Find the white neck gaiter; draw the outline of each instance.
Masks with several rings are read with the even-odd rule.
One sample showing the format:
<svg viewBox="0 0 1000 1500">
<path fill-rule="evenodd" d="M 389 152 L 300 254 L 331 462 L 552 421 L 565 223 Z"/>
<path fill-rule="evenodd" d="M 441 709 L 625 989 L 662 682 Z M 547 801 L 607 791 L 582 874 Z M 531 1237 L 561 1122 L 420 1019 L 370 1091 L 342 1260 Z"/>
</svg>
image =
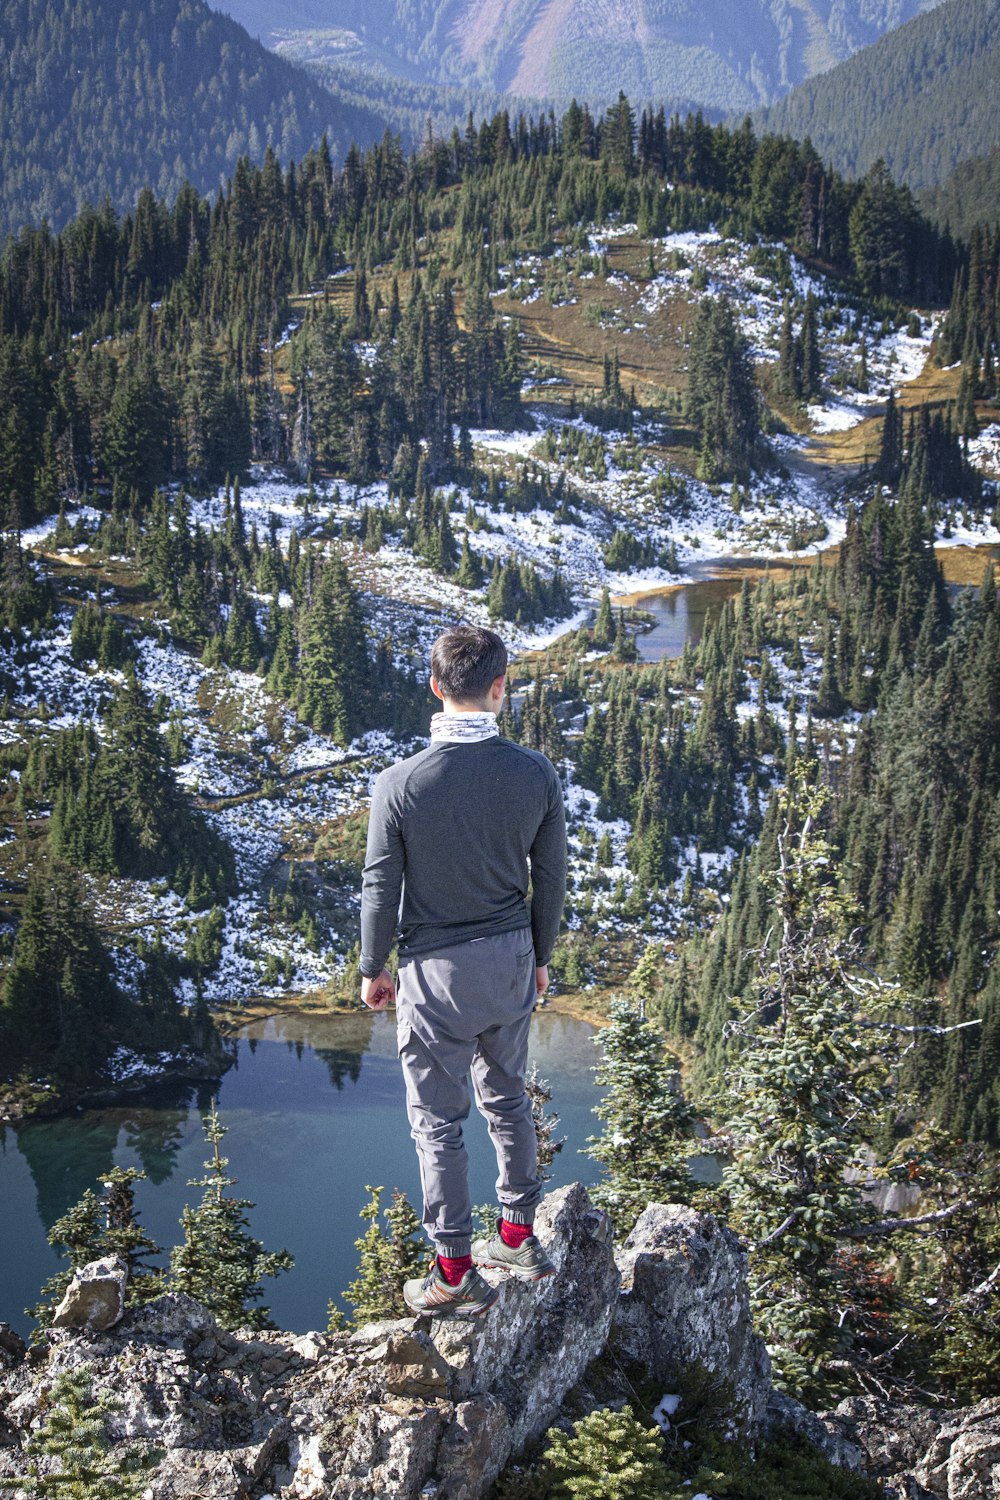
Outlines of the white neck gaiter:
<svg viewBox="0 0 1000 1500">
<path fill-rule="evenodd" d="M 434 714 L 430 720 L 431 743 L 473 743 L 499 736 L 496 715 L 490 712 L 467 712 L 451 713 L 443 711 Z"/>
</svg>

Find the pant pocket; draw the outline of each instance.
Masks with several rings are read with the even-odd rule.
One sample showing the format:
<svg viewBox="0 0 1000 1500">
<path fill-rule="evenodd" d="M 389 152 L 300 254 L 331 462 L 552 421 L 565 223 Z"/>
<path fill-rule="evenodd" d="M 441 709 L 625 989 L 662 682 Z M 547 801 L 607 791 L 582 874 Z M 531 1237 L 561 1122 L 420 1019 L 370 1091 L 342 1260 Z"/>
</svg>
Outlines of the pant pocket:
<svg viewBox="0 0 1000 1500">
<path fill-rule="evenodd" d="M 439 1071 L 435 1066 L 426 1046 L 409 1024 L 405 1021 L 397 1027 L 398 1053 L 402 1067 L 409 1111 L 420 1110 L 433 1111 L 440 1102 L 441 1093 Z"/>
</svg>

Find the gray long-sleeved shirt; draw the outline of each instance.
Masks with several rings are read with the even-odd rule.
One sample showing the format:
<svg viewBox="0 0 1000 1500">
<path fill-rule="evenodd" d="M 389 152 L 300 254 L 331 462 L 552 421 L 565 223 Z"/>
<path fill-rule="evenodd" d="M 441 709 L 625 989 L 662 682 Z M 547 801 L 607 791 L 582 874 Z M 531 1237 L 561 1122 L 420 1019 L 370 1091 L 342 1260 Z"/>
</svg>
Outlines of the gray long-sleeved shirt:
<svg viewBox="0 0 1000 1500">
<path fill-rule="evenodd" d="M 531 927 L 537 965 L 547 964 L 558 933 L 566 891 L 565 815 L 559 776 L 547 756 L 500 737 L 474 742 L 439 742 L 383 771 L 374 783 L 362 892 L 362 931 L 361 974 L 374 978 L 385 967 L 399 919 L 401 958 L 482 937 Z M 529 868 L 532 888 L 530 915 L 527 903 Z"/>
</svg>

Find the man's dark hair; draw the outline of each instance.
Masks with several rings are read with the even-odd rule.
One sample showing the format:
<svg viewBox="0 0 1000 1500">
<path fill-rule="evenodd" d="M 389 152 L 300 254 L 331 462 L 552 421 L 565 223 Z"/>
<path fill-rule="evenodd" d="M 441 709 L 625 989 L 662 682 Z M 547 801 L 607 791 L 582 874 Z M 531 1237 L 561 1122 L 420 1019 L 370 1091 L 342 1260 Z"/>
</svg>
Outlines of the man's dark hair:
<svg viewBox="0 0 1000 1500">
<path fill-rule="evenodd" d="M 482 701 L 495 679 L 506 672 L 508 661 L 507 650 L 500 636 L 486 628 L 468 625 L 459 625 L 450 628 L 437 638 L 431 652 L 431 671 L 443 694 L 452 700 L 463 703 Z"/>
</svg>

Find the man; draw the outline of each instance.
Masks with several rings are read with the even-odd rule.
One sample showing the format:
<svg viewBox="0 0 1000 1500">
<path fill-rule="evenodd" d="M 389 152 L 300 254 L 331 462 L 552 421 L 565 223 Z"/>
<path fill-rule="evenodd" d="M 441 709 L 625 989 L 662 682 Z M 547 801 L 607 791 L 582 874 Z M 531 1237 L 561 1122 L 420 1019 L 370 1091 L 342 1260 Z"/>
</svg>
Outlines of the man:
<svg viewBox="0 0 1000 1500">
<path fill-rule="evenodd" d="M 559 777 L 546 756 L 500 737 L 496 721 L 504 696 L 507 655 L 502 639 L 490 630 L 459 625 L 441 634 L 431 650 L 431 689 L 444 708 L 432 717 L 430 746 L 379 774 L 374 784 L 362 892 L 361 999 L 375 1011 L 396 999 L 399 1053 L 404 1071 L 408 1116 L 417 1149 L 423 1193 L 423 1222 L 437 1250 L 429 1276 L 405 1283 L 404 1299 L 414 1312 L 474 1316 L 485 1312 L 498 1296 L 475 1266 L 503 1267 L 526 1281 L 551 1275 L 555 1269 L 532 1231 L 541 1192 L 534 1125 L 525 1086 L 529 1022 L 534 1005 L 548 987 L 548 962 L 559 930 L 566 882 L 565 816 Z M 462 1125 L 469 1113 L 468 1073 L 471 1068 L 477 1107 L 484 1116 L 497 1154 L 500 1216 L 496 1234 L 472 1241 L 472 1212 Z M 398 918 L 400 923 L 398 992 L 386 965 Z M 529 871 L 532 887 L 530 914 L 526 901 Z"/>
</svg>

